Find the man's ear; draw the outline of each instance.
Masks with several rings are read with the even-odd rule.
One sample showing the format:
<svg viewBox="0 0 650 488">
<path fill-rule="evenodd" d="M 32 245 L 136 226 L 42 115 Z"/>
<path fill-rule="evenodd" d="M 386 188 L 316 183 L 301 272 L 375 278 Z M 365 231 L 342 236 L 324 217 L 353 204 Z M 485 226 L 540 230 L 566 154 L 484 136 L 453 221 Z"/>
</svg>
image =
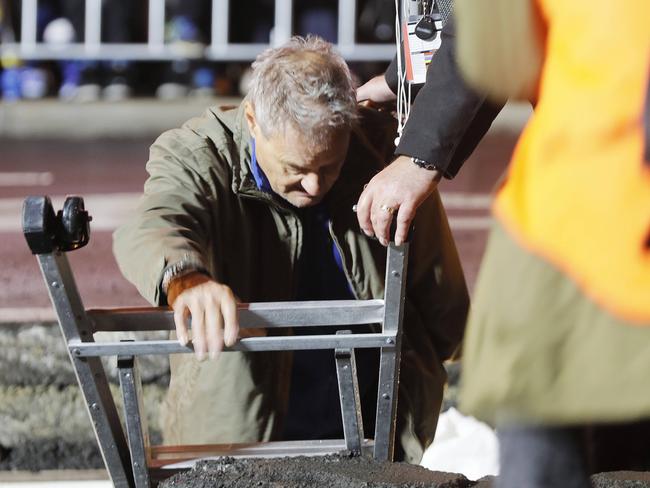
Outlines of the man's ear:
<svg viewBox="0 0 650 488">
<path fill-rule="evenodd" d="M 244 103 L 245 116 L 250 133 L 255 137 L 258 127 L 255 115 L 254 109 L 250 101 L 246 100 Z"/>
</svg>

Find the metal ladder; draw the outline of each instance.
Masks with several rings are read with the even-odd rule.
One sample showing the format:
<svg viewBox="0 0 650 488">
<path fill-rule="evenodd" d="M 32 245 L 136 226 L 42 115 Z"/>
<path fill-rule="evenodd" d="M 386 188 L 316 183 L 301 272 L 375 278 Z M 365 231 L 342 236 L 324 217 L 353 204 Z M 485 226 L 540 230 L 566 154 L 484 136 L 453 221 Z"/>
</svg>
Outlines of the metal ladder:
<svg viewBox="0 0 650 488">
<path fill-rule="evenodd" d="M 178 471 L 163 468 L 166 464 L 209 456 L 270 457 L 292 455 L 320 455 L 348 450 L 356 454 L 371 453 L 378 460 L 393 460 L 404 297 L 409 244 L 395 246 L 392 242 L 388 247 L 384 299 L 295 302 L 275 302 L 240 304 L 238 308 L 240 328 L 264 328 L 330 326 L 349 326 L 350 330 L 324 335 L 274 336 L 243 338 L 226 351 L 280 351 L 322 349 L 334 349 L 338 380 L 344 439 L 332 441 L 295 441 L 199 446 L 150 446 L 148 436 L 137 359 L 139 355 L 193 353 L 193 345 L 182 346 L 176 340 L 94 341 L 95 332 L 175 331 L 172 311 L 165 307 L 85 310 L 66 253 L 88 244 L 90 218 L 81 197 L 68 197 L 62 210 L 55 214 L 50 197 L 27 197 L 23 206 L 23 231 L 32 253 L 37 257 L 95 433 L 104 462 L 115 487 L 148 487 Z M 376 411 L 376 426 L 373 440 L 364 439 L 354 352 L 355 348 L 380 348 L 379 384 Z M 125 429 L 121 423 L 100 357 L 117 355 L 120 386 L 124 405 Z M 356 326 L 381 323 L 381 333 L 353 333 Z"/>
</svg>

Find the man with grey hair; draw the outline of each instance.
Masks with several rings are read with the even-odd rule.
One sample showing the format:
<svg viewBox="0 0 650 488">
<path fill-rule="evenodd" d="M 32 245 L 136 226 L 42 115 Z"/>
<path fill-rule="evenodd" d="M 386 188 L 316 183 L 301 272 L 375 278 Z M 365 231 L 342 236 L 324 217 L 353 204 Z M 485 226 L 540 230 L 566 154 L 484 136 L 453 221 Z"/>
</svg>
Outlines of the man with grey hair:
<svg viewBox="0 0 650 488">
<path fill-rule="evenodd" d="M 239 339 L 236 302 L 382 298 L 384 289 L 385 248 L 359 230 L 352 208 L 367 181 L 391 159 L 395 121 L 385 114 L 356 106 L 354 89 L 348 68 L 329 43 L 313 38 L 294 38 L 280 48 L 268 50 L 257 59 L 249 95 L 238 108 L 209 108 L 204 115 L 160 136 L 151 149 L 144 195 L 131 219 L 114 233 L 114 251 L 122 272 L 152 304 L 172 306 L 178 340 L 185 344 L 191 339 L 187 319 L 192 318 L 191 340 L 196 354 L 170 357 L 171 381 L 162 417 L 165 444 L 199 444 L 343 437 L 334 360 L 332 351 L 219 353 Z M 454 353 L 462 334 L 469 301 L 462 272 L 438 194 L 425 201 L 416 220 L 406 293 L 401 383 L 399 393 L 397 458 L 417 463 L 434 435 L 446 375 L 441 362 Z M 358 351 L 357 360 L 365 433 L 373 433 L 378 374 L 378 354 L 374 350 Z"/>
</svg>

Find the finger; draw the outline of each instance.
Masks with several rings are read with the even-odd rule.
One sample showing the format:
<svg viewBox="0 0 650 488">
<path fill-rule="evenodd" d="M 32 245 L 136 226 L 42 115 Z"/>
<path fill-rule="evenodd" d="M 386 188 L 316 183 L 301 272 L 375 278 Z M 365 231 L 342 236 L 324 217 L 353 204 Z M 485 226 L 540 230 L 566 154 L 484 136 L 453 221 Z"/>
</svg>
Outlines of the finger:
<svg viewBox="0 0 650 488">
<path fill-rule="evenodd" d="M 237 311 L 237 302 L 232 292 L 230 292 L 225 294 L 224 298 L 221 302 L 221 312 L 223 316 L 225 344 L 229 347 L 233 346 L 237 340 L 239 333 L 239 325 Z"/>
<path fill-rule="evenodd" d="M 359 102 L 358 101 L 358 105 L 368 108 L 372 109 L 379 110 L 383 108 L 388 105 L 386 102 L 378 102 L 369 98 Z"/>
<path fill-rule="evenodd" d="M 206 304 L 205 315 L 206 335 L 208 351 L 211 359 L 216 359 L 218 355 L 223 349 L 223 319 L 218 305 L 214 300 L 211 300 Z"/>
<path fill-rule="evenodd" d="M 366 84 L 365 84 L 361 86 L 356 90 L 356 100 L 357 102 L 361 102 L 365 101 L 369 99 L 369 93 Z"/>
<path fill-rule="evenodd" d="M 382 245 L 387 246 L 390 239 L 390 228 L 393 216 L 391 212 L 381 208 L 381 205 L 373 203 L 372 208 L 371 219 L 374 233 Z"/>
<path fill-rule="evenodd" d="M 176 306 L 173 308 L 174 312 L 174 321 L 176 329 L 177 338 L 182 346 L 186 346 L 189 340 L 188 335 L 188 326 L 190 313 L 184 303 L 179 300 L 177 300 Z"/>
<path fill-rule="evenodd" d="M 357 207 L 356 212 L 359 225 L 363 232 L 370 237 L 374 235 L 372 230 L 373 226 L 371 219 L 371 215 L 372 195 L 366 186 L 357 203 Z"/>
<path fill-rule="evenodd" d="M 192 319 L 192 341 L 194 348 L 195 354 L 198 360 L 201 361 L 205 359 L 205 354 L 207 350 L 206 343 L 205 328 L 204 311 L 203 307 L 197 303 L 193 303 L 189 306 Z"/>
<path fill-rule="evenodd" d="M 415 215 L 416 207 L 412 205 L 403 203 L 399 208 L 397 213 L 396 222 L 395 244 L 399 246 L 403 244 L 406 241 L 411 223 Z"/>
</svg>

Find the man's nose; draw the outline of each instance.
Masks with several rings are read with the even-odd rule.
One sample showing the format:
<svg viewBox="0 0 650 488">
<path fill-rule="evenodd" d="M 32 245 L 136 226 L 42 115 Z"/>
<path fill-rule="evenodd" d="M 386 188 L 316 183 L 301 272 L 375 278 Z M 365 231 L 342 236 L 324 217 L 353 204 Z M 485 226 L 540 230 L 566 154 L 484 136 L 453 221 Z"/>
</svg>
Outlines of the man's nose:
<svg viewBox="0 0 650 488">
<path fill-rule="evenodd" d="M 303 178 L 301 183 L 304 190 L 307 193 L 311 196 L 319 196 L 322 186 L 321 179 L 318 174 L 314 173 L 309 173 Z"/>
</svg>

